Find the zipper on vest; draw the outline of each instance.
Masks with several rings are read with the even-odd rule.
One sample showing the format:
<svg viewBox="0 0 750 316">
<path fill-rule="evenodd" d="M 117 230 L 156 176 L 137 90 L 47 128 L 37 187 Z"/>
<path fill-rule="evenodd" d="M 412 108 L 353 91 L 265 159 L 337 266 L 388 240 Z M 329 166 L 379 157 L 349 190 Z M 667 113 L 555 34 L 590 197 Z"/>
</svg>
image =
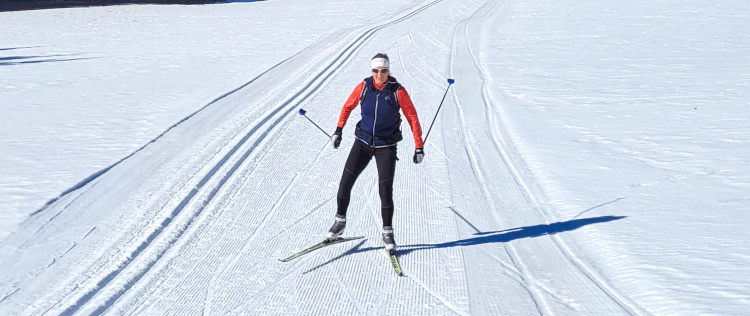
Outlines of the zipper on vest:
<svg viewBox="0 0 750 316">
<path fill-rule="evenodd" d="M 376 93 L 376 99 L 375 110 L 373 126 L 371 145 L 374 146 L 376 126 L 377 119 L 378 113 L 378 109 L 380 92 Z"/>
</svg>

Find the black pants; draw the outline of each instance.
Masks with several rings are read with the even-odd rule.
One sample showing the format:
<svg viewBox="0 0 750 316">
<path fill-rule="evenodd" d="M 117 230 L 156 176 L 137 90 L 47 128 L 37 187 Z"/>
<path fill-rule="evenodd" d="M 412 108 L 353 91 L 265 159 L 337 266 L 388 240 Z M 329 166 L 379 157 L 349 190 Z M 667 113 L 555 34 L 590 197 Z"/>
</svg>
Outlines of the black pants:
<svg viewBox="0 0 750 316">
<path fill-rule="evenodd" d="M 393 186 L 397 156 L 397 146 L 393 146 L 381 148 L 373 148 L 359 140 L 355 140 L 346 162 L 340 183 L 337 198 L 337 202 L 338 208 L 336 213 L 340 216 L 346 216 L 347 209 L 349 204 L 352 189 L 358 177 L 364 170 L 367 166 L 372 158 L 375 157 L 379 181 L 379 193 L 381 201 L 381 213 L 383 221 L 383 226 L 392 226 L 392 220 L 394 211 L 393 194 Z"/>
</svg>

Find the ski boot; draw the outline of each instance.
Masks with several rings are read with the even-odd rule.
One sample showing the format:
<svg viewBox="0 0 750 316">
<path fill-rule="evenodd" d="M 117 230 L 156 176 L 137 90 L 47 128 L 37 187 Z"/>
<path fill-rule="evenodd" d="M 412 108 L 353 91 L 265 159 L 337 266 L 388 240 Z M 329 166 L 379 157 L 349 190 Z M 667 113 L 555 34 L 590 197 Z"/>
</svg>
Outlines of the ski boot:
<svg viewBox="0 0 750 316">
<path fill-rule="evenodd" d="M 382 235 L 385 246 L 386 251 L 391 251 L 395 250 L 396 246 L 393 229 L 392 226 L 384 226 L 383 232 Z"/>
<path fill-rule="evenodd" d="M 338 238 L 343 233 L 346 226 L 346 219 L 345 217 L 341 217 L 338 215 L 336 215 L 334 224 L 333 225 L 329 230 L 327 234 L 326 235 L 326 239 L 330 240 L 334 240 Z"/>
</svg>

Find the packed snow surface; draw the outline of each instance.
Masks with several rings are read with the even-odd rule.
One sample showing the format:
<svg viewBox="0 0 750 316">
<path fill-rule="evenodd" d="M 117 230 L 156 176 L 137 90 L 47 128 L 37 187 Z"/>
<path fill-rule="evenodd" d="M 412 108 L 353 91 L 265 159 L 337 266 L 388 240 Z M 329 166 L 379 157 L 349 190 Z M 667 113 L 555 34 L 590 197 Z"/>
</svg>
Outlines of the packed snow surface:
<svg viewBox="0 0 750 316">
<path fill-rule="evenodd" d="M 750 305 L 749 195 L 750 119 L 750 1 L 636 0 L 632 1 L 472 0 L 384 1 L 277 0 L 195 5 L 135 5 L 0 12 L 0 315 L 194 315 L 198 314 L 341 315 L 744 315 Z M 394 191 L 397 252 L 405 277 L 397 277 L 382 249 L 380 209 L 376 169 L 370 165 L 355 184 L 345 235 L 367 238 L 331 246 L 286 263 L 277 261 L 320 241 L 333 221 L 338 183 L 359 116 L 356 110 L 345 127 L 342 148 L 333 150 L 327 136 L 296 112 L 303 107 L 310 119 L 332 133 L 345 100 L 361 80 L 370 75 L 369 59 L 378 51 L 390 54 L 392 75 L 410 92 L 426 134 L 446 90 L 447 95 L 427 141 L 423 164 L 411 164 L 414 143 L 410 136 L 400 143 Z"/>
</svg>

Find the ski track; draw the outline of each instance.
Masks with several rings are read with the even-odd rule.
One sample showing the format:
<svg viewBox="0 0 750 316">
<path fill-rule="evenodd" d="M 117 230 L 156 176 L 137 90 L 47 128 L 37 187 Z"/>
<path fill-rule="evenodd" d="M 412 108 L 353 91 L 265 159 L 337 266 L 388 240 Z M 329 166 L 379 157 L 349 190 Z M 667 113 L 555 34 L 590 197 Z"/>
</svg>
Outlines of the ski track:
<svg viewBox="0 0 750 316">
<path fill-rule="evenodd" d="M 487 114 L 488 126 L 495 126 L 499 128 L 490 128 L 490 140 L 499 154 L 511 177 L 521 192 L 505 192 L 512 193 L 517 199 L 525 199 L 531 207 L 539 212 L 544 223 L 550 224 L 549 217 L 551 216 L 539 197 L 539 193 L 531 189 L 524 177 L 510 158 L 508 152 L 516 152 L 508 148 L 508 142 L 499 134 L 501 125 L 495 118 L 494 110 L 491 106 L 489 85 L 487 73 L 482 67 L 473 50 L 471 42 L 470 24 L 474 21 L 481 21 L 493 11 L 500 9 L 506 4 L 498 2 L 488 10 L 481 9 L 476 12 L 485 11 L 478 19 L 471 19 L 465 23 L 464 34 L 466 41 L 466 49 L 482 82 L 481 96 L 483 100 L 484 110 Z M 626 313 L 631 315 L 644 313 L 643 309 L 631 302 L 627 302 L 600 278 L 595 276 L 580 258 L 567 246 L 559 235 L 556 234 L 548 238 L 562 255 L 586 280 L 590 282 Z M 560 297 L 555 290 L 537 281 L 526 272 L 521 275 L 524 283 L 531 287 L 534 299 L 537 303 L 541 302 L 545 313 L 551 314 L 552 310 L 544 297 L 538 293 L 540 289 L 559 302 L 566 301 Z M 481 167 L 475 151 L 472 146 L 467 146 L 467 152 L 471 158 L 473 169 L 477 172 L 484 192 L 493 208 L 497 209 L 496 203 L 491 197 L 488 183 L 498 183 L 498 181 L 486 181 L 485 168 Z M 505 247 L 519 271 L 529 271 L 528 264 L 523 262 L 520 258 L 526 258 L 530 256 L 521 256 L 512 243 L 504 243 Z M 461 124 L 466 127 L 466 119 L 461 109 L 460 114 Z M 459 99 L 454 92 L 455 103 L 461 108 Z M 466 143 L 472 143 L 471 136 Z M 549 255 L 543 257 L 548 258 L 555 256 Z M 571 309 L 576 310 L 572 305 Z"/>
<path fill-rule="evenodd" d="M 424 241 L 430 227 L 453 227 L 424 244 L 402 245 L 399 255 L 405 276 L 395 281 L 377 280 L 383 276 L 395 277 L 391 266 L 381 258 L 381 247 L 366 246 L 379 242 L 380 201 L 377 189 L 367 191 L 363 199 L 353 200 L 350 207 L 363 215 L 346 230 L 362 232 L 367 238 L 355 244 L 346 243 L 299 258 L 287 265 L 269 264 L 259 254 L 278 256 L 292 251 L 286 241 L 310 236 L 299 233 L 328 223 L 310 217 L 334 203 L 335 197 L 319 198 L 317 203 L 286 216 L 280 212 L 300 197 L 296 189 L 315 178 L 329 159 L 328 142 L 310 151 L 305 163 L 291 174 L 282 172 L 295 160 L 289 156 L 276 163 L 270 148 L 283 148 L 294 110 L 313 99 L 381 30 L 410 19 L 448 0 L 426 1 L 380 25 L 356 31 L 319 54 L 318 58 L 332 61 L 308 76 L 286 77 L 284 98 L 263 100 L 269 107 L 237 134 L 228 137 L 220 153 L 197 153 L 192 159 L 208 161 L 187 183 L 172 183 L 167 197 L 155 195 L 146 198 L 148 224 L 131 227 L 93 262 L 90 274 L 70 285 L 71 289 L 63 301 L 49 305 L 40 313 L 79 314 L 140 314 L 151 309 L 179 314 L 243 313 L 350 314 L 411 314 L 420 306 L 432 306 L 420 312 L 457 315 L 514 313 L 532 306 L 537 314 L 550 315 L 558 312 L 647 314 L 640 306 L 614 289 L 577 255 L 559 234 L 465 247 L 445 245 L 444 239 L 461 241 L 476 235 L 497 234 L 527 225 L 550 224 L 553 217 L 504 131 L 496 112 L 503 110 L 491 101 L 490 79 L 472 47 L 473 31 L 483 29 L 484 21 L 504 10 L 509 1 L 468 2 L 466 18 L 456 22 L 448 45 L 434 34 L 409 31 L 401 37 L 417 49 L 409 53 L 398 49 L 402 72 L 425 86 L 442 86 L 442 71 L 414 52 L 425 50 L 428 44 L 447 55 L 451 77 L 460 74 L 459 83 L 480 83 L 450 88 L 455 109 L 443 111 L 435 137 L 429 143 L 436 154 L 435 168 L 417 174 L 420 181 L 396 182 L 396 189 L 421 195 L 435 211 L 419 221 L 428 223 L 417 231 L 397 230 L 400 240 Z M 137 156 L 147 154 L 147 149 L 184 124 L 207 119 L 198 115 L 267 79 L 314 52 L 309 46 L 239 87 L 225 93 L 172 126 L 139 149 L 114 164 L 90 176 L 46 204 L 32 216 L 49 216 L 42 211 L 60 208 L 44 222 L 50 225 L 113 170 Z M 486 275 L 498 276 L 479 267 L 469 268 L 470 262 L 477 261 L 499 264 L 501 274 L 521 288 L 508 286 L 507 291 L 517 290 L 501 303 L 516 303 L 520 306 L 473 306 L 470 293 L 503 281 L 481 279 Z M 377 177 L 373 168 L 367 168 L 354 188 L 378 188 Z M 413 295 L 414 306 L 388 306 L 395 295 Z M 260 191 L 262 183 L 270 183 L 272 194 L 252 200 L 246 196 L 248 191 Z M 461 103 L 463 94 L 480 95 L 483 105 Z M 321 299 L 315 288 L 330 290 L 332 294 L 313 306 L 303 303 Z M 46 267 L 52 266 L 79 245 L 75 241 Z M 187 250 L 208 248 L 196 258 L 183 258 Z M 101 231 L 98 227 L 89 227 L 78 242 Z M 414 175 L 417 167 L 400 164 L 399 170 Z M 410 209 L 420 201 L 402 200 L 402 209 Z M 362 292 L 367 288 L 378 289 L 374 299 Z M 373 278 L 346 278 L 374 272 L 379 274 Z M 17 288 L 0 299 L 1 304 L 21 290 Z M 203 302 L 194 308 L 180 302 L 192 300 Z M 160 301 L 157 295 L 179 298 L 175 301 Z M 429 270 L 423 262 L 441 262 Z M 260 238 L 274 229 L 279 231 L 268 238 Z M 484 110 L 485 116 L 464 114 Z M 474 145 L 492 143 L 481 151 Z M 325 310 L 348 305 L 349 310 Z M 134 240 L 140 240 L 137 246 L 125 247 Z M 451 20 L 465 15 L 453 12 Z M 190 290 L 196 283 L 205 289 Z M 455 60 L 473 62 L 459 65 Z M 227 280 L 237 281 L 227 288 Z M 320 192 L 302 192 L 313 196 Z M 254 286 L 243 290 L 242 284 Z M 268 310 L 269 304 L 279 309 Z M 433 22 L 433 30 L 441 24 Z"/>
<path fill-rule="evenodd" d="M 528 290 L 532 297 L 539 312 L 544 315 L 542 308 L 548 313 L 552 313 L 549 308 L 541 297 L 537 294 L 538 290 L 530 286 L 529 277 L 525 272 L 527 269 L 520 260 L 512 244 L 506 242 L 503 246 L 513 262 L 514 266 L 518 270 L 524 285 Z M 498 1 L 493 7 L 486 11 L 489 1 L 476 11 L 472 16 L 456 29 L 455 37 L 459 32 L 461 26 L 464 31 L 464 35 L 466 42 L 466 48 L 476 66 L 476 60 L 471 49 L 469 30 L 469 24 L 481 14 L 485 15 L 492 11 L 502 3 Z M 487 180 L 477 160 L 473 146 L 467 146 L 466 151 L 469 155 L 473 170 L 477 176 L 490 205 L 496 210 L 498 209 L 491 196 L 490 190 L 486 187 Z M 465 117 L 463 111 L 460 111 L 460 120 L 464 130 L 468 130 Z M 484 83 L 484 88 L 486 88 L 486 77 L 482 72 L 479 77 Z M 456 97 L 454 98 L 459 109 L 462 109 L 460 100 Z M 488 100 L 483 95 L 485 107 L 489 104 Z M 457 48 L 453 48 L 453 53 L 455 57 Z M 495 124 L 489 124 L 485 126 L 500 126 Z M 468 138 L 467 140 L 468 145 L 472 143 Z M 506 167 L 509 162 L 504 160 Z M 491 128 L 488 130 L 497 130 Z"/>
<path fill-rule="evenodd" d="M 634 302 L 631 301 L 626 303 L 622 295 L 617 293 L 603 280 L 595 275 L 575 253 L 566 245 L 561 236 L 556 234 L 552 238 L 557 246 L 562 252 L 588 279 L 628 313 L 632 315 L 645 311 L 638 306 L 634 306 Z M 506 165 L 508 166 L 514 177 L 531 199 L 536 208 L 542 212 L 547 224 L 549 224 L 550 213 L 541 201 L 542 201 L 537 192 L 532 190 L 525 179 L 511 161 L 507 152 L 506 146 L 500 145 L 508 143 L 505 141 L 498 141 L 501 137 L 498 133 L 498 129 L 491 129 L 493 143 L 500 152 Z M 483 80 L 482 95 L 484 99 L 487 110 L 490 126 L 501 126 L 495 118 L 494 112 L 490 107 L 489 87 L 487 80 Z M 486 72 L 477 58 L 470 45 L 468 45 L 470 54 L 477 68 L 481 73 L 483 78 L 488 78 Z M 469 43 L 469 33 L 467 28 L 466 35 Z M 496 10 L 497 6 L 491 10 Z"/>
<path fill-rule="evenodd" d="M 428 3 L 394 20 L 369 29 L 336 56 L 336 58 L 293 96 L 266 116 L 231 149 L 191 191 L 162 223 L 157 230 L 153 231 L 139 247 L 130 255 L 128 260 L 97 283 L 94 288 L 63 311 L 62 315 L 71 315 L 76 312 L 92 299 L 145 251 L 164 231 L 169 230 L 173 219 L 179 216 L 201 191 L 212 189 L 207 197 L 203 198 L 202 203 L 198 210 L 194 212 L 188 222 L 177 229 L 168 246 L 157 250 L 156 258 L 150 260 L 145 267 L 127 282 L 128 287 L 107 299 L 105 303 L 94 311 L 95 314 L 104 312 L 131 287 L 137 282 L 162 258 L 164 254 L 185 231 L 211 201 L 239 167 L 253 152 L 271 131 L 276 126 L 290 114 L 296 108 L 296 104 L 302 103 L 309 98 L 344 64 L 349 61 L 357 50 L 380 29 L 402 22 L 436 4 L 443 0 Z M 241 158 L 231 166 L 229 171 L 221 175 L 219 183 L 211 188 L 204 186 L 215 179 L 221 169 L 226 167 L 229 161 L 238 151 L 242 147 L 265 126 L 268 126 Z M 242 89 L 263 76 L 263 74 L 241 87 L 229 92 L 190 116 L 179 122 L 152 141 L 156 141 L 174 127 L 187 120 L 213 103 L 230 95 Z M 263 228 L 266 221 L 274 212 L 270 212 L 256 232 Z M 145 147 L 146 145 L 121 161 L 125 160 Z M 104 170 L 102 174 L 121 162 Z M 276 117 L 272 124 L 267 124 Z M 274 67 L 284 64 L 286 60 Z M 278 199 L 284 199 L 285 195 Z"/>
<path fill-rule="evenodd" d="M 458 307 L 453 304 L 447 299 L 441 295 L 434 291 L 429 288 L 424 282 L 417 278 L 410 276 L 408 277 L 413 281 L 420 287 L 425 290 L 428 294 L 434 297 L 442 303 L 446 307 L 455 313 L 459 315 L 469 315 L 467 313 L 460 311 Z"/>
<path fill-rule="evenodd" d="M 21 289 L 17 288 L 10 293 L 5 296 L 1 299 L 0 298 L 0 303 L 1 303 L 10 298 L 20 290 Z"/>
<path fill-rule="evenodd" d="M 275 214 L 282 202 L 286 197 L 290 190 L 299 178 L 299 173 L 297 173 L 291 183 L 287 187 L 280 197 L 275 202 L 270 212 L 266 214 L 258 228 L 242 243 L 246 246 L 239 250 L 239 253 L 233 257 L 229 264 L 224 266 L 220 272 L 212 277 L 210 283 L 211 284 L 215 283 L 215 280 L 226 276 L 226 269 L 237 264 L 244 254 L 248 254 L 247 246 L 252 245 L 252 241 L 254 241 L 258 235 L 258 233 L 266 226 L 268 219 L 275 215 Z M 323 150 L 321 149 L 314 161 L 318 161 Z M 317 207 L 307 215 L 314 213 L 319 207 Z M 209 286 L 209 293 L 212 293 L 212 286 Z"/>
<path fill-rule="evenodd" d="M 541 296 L 539 296 L 538 291 L 529 281 L 529 277 L 525 271 L 527 270 L 518 259 L 518 255 L 515 251 L 512 245 L 506 242 L 503 246 L 510 257 L 514 266 L 515 270 L 519 271 L 520 282 L 526 289 L 530 295 L 539 314 L 550 314 L 551 312 Z M 483 193 L 492 209 L 498 210 L 495 204 L 492 200 L 490 192 L 487 187 L 485 175 L 481 171 L 473 146 L 469 145 L 464 147 L 465 152 L 469 160 L 470 166 L 475 178 L 479 181 Z M 455 57 L 459 48 L 459 35 L 462 28 L 466 42 L 465 47 L 471 55 L 470 48 L 468 30 L 469 23 L 479 15 L 482 11 L 486 9 L 489 2 L 487 2 L 473 13 L 472 16 L 458 24 L 454 31 L 454 40 L 451 58 L 451 69 L 453 69 Z M 458 114 L 459 123 L 463 130 L 464 144 L 468 144 L 479 143 L 470 136 L 465 133 L 470 131 L 464 115 L 464 110 L 458 97 L 455 88 L 453 92 L 454 101 L 458 109 Z M 507 196 L 516 192 L 503 192 L 502 196 Z M 499 220 L 495 219 L 496 223 Z"/>
<path fill-rule="evenodd" d="M 251 84 L 266 73 L 274 69 L 294 56 L 291 57 L 268 69 L 257 77 L 234 89 L 216 98 L 204 106 L 180 120 L 168 128 L 144 145 L 115 163 L 91 175 L 70 188 L 65 190 L 58 196 L 50 200 L 46 203 L 38 210 L 30 214 L 31 217 L 44 211 L 51 205 L 70 194 L 83 188 L 90 183 L 99 179 L 99 177 L 126 160 L 140 152 L 144 149 L 162 138 L 169 132 L 195 116 L 199 113 L 203 112 L 214 104 Z"/>
<path fill-rule="evenodd" d="M 293 227 L 302 222 L 302 220 L 315 213 L 319 210 L 324 206 L 332 202 L 335 198 L 335 196 L 329 198 L 322 203 L 319 204 L 314 207 L 306 214 L 300 218 L 295 221 L 291 226 L 285 228 L 275 235 L 264 241 L 267 242 L 278 237 L 279 236 L 283 234 Z"/>
</svg>

